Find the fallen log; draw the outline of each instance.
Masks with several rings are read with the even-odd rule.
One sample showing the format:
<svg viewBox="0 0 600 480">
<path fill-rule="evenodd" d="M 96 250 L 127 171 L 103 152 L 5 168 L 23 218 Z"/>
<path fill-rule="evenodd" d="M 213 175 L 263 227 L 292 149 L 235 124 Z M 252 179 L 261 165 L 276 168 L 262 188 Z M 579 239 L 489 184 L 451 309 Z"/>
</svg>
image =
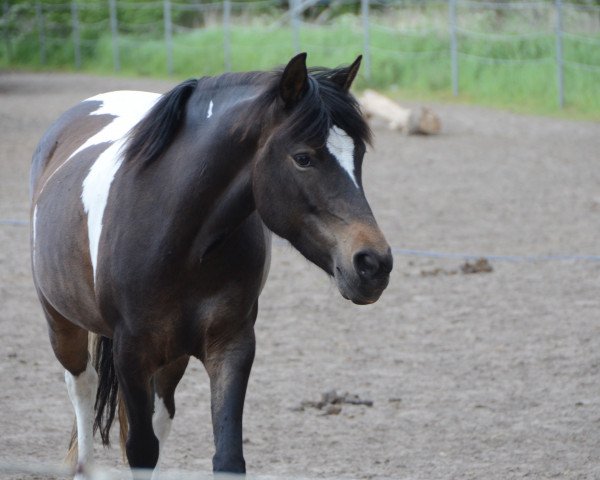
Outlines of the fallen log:
<svg viewBox="0 0 600 480">
<path fill-rule="evenodd" d="M 422 107 L 414 109 L 405 108 L 389 98 L 373 90 L 365 90 L 363 94 L 359 99 L 360 104 L 363 111 L 367 117 L 378 117 L 388 122 L 389 129 L 398 130 L 406 134 L 438 134 L 441 130 L 441 122 L 438 116 L 428 108 Z"/>
</svg>

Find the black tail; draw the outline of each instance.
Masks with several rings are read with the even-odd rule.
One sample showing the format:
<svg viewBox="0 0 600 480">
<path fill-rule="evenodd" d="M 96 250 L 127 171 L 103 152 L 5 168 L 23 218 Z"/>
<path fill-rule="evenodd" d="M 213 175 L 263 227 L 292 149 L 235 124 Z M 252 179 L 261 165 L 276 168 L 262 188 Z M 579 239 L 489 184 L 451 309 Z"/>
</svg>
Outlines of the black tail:
<svg viewBox="0 0 600 480">
<path fill-rule="evenodd" d="M 98 374 L 99 381 L 95 404 L 95 409 L 96 415 L 94 423 L 94 433 L 99 430 L 102 440 L 103 445 L 110 446 L 110 441 L 109 434 L 115 415 L 118 403 L 118 382 L 113 360 L 113 343 L 112 339 L 100 335 L 96 342 L 93 360 L 94 366 Z"/>
</svg>

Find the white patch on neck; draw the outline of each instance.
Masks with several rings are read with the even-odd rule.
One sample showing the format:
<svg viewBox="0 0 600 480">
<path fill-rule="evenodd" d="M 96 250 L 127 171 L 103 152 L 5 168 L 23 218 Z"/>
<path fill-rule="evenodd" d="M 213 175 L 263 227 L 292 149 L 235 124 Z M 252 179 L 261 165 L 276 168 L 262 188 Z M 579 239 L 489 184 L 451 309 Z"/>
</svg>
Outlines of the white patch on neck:
<svg viewBox="0 0 600 480">
<path fill-rule="evenodd" d="M 357 188 L 359 188 L 359 186 L 355 176 L 354 167 L 354 141 L 345 131 L 334 125 L 330 130 L 326 145 L 328 150 L 336 159 L 340 165 L 348 174 Z"/>
<path fill-rule="evenodd" d="M 70 159 L 85 148 L 107 142 L 113 143 L 97 158 L 83 182 L 83 188 L 81 197 L 87 217 L 88 235 L 91 261 L 93 269 L 94 285 L 96 280 L 99 241 L 102 230 L 104 213 L 108 199 L 110 188 L 115 175 L 122 163 L 123 159 L 121 150 L 126 141 L 126 135 L 145 115 L 152 108 L 159 98 L 160 94 L 132 91 L 120 91 L 103 94 L 86 100 L 102 102 L 99 108 L 90 115 L 112 115 L 116 117 L 100 131 L 91 137 L 75 151 L 71 154 Z"/>
<path fill-rule="evenodd" d="M 212 99 L 209 104 L 208 110 L 207 113 L 207 119 L 211 118 L 211 117 L 213 113 L 213 107 L 214 105 Z"/>
</svg>

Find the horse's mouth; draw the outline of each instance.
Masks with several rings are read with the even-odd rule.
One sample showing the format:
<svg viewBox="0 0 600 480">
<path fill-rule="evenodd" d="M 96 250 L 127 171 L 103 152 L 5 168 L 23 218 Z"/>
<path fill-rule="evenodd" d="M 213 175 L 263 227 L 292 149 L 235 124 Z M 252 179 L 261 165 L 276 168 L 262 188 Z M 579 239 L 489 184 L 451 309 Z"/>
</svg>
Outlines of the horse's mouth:
<svg viewBox="0 0 600 480">
<path fill-rule="evenodd" d="M 389 275 L 379 279 L 375 282 L 370 282 L 367 284 L 358 280 L 349 280 L 340 267 L 336 267 L 334 277 L 339 291 L 343 298 L 357 305 L 369 305 L 374 303 L 379 299 L 389 282 Z"/>
<path fill-rule="evenodd" d="M 359 305 L 369 305 L 374 303 L 378 300 L 376 299 L 369 300 L 357 299 L 350 299 L 354 304 Z"/>
</svg>

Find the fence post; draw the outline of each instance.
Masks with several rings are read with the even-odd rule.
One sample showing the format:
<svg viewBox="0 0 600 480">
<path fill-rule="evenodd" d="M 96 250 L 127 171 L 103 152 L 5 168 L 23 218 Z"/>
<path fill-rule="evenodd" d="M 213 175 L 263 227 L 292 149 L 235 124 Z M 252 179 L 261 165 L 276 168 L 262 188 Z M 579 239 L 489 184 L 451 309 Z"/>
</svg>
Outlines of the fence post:
<svg viewBox="0 0 600 480">
<path fill-rule="evenodd" d="M 4 38 L 6 47 L 6 51 L 7 59 L 10 62 L 12 58 L 12 52 L 10 40 L 10 26 L 9 22 L 10 18 L 10 9 L 9 0 L 5 0 L 3 1 L 4 33 Z"/>
<path fill-rule="evenodd" d="M 457 23 L 456 0 L 449 0 L 449 19 L 450 39 L 451 43 L 450 48 L 451 52 L 451 67 L 452 89 L 454 96 L 458 96 L 458 92 L 459 88 L 458 84 L 459 80 L 458 52 L 457 43 Z"/>
<path fill-rule="evenodd" d="M 168 75 L 173 75 L 174 71 L 173 60 L 173 41 L 172 28 L 171 5 L 170 0 L 163 0 L 163 10 L 164 30 L 166 51 L 167 71 Z"/>
<path fill-rule="evenodd" d="M 300 39 L 300 20 L 299 16 L 300 14 L 299 7 L 300 5 L 299 0 L 289 0 L 289 5 L 291 17 L 292 31 L 292 37 L 294 53 L 296 54 L 300 53 L 301 48 Z"/>
<path fill-rule="evenodd" d="M 47 61 L 46 48 L 45 23 L 42 6 L 39 0 L 37 0 L 35 6 L 37 24 L 38 28 L 38 32 L 40 47 L 40 64 L 45 65 Z"/>
<path fill-rule="evenodd" d="M 116 0 L 109 0 L 110 20 L 112 39 L 113 47 L 113 51 L 114 71 L 119 72 L 121 68 L 120 61 L 119 47 L 118 34 L 118 28 L 117 9 Z"/>
<path fill-rule="evenodd" d="M 561 109 L 564 107 L 564 77 L 563 54 L 563 48 L 562 35 L 563 31 L 562 12 L 562 0 L 555 0 L 556 12 L 556 58 L 557 80 L 558 100 L 558 104 Z"/>
<path fill-rule="evenodd" d="M 231 55 L 231 39 L 230 24 L 231 8 L 231 4 L 230 0 L 224 0 L 223 9 L 223 33 L 224 63 L 225 71 L 230 72 L 232 68 Z"/>
<path fill-rule="evenodd" d="M 369 81 L 371 80 L 371 66 L 370 43 L 370 36 L 369 9 L 369 0 L 361 0 L 361 9 L 363 25 L 364 43 L 364 70 L 366 79 Z"/>
<path fill-rule="evenodd" d="M 72 27 L 74 47 L 74 52 L 75 66 L 78 71 L 81 67 L 81 49 L 79 21 L 78 12 L 78 8 L 76 0 L 72 0 L 71 5 L 72 23 Z"/>
</svg>

